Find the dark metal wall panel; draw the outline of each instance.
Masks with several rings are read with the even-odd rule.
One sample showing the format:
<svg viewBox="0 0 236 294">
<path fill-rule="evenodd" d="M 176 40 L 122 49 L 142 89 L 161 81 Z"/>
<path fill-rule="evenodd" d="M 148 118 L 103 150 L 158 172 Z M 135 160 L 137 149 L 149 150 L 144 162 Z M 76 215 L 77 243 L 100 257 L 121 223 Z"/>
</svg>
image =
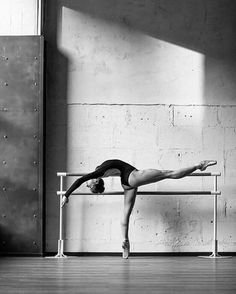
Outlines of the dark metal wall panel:
<svg viewBox="0 0 236 294">
<path fill-rule="evenodd" d="M 43 38 L 38 36 L 26 36 L 8 37 L 4 36 L 0 38 L 0 252 L 15 253 L 42 253 L 43 248 L 42 239 L 42 169 L 43 163 L 42 159 L 43 117 Z"/>
</svg>

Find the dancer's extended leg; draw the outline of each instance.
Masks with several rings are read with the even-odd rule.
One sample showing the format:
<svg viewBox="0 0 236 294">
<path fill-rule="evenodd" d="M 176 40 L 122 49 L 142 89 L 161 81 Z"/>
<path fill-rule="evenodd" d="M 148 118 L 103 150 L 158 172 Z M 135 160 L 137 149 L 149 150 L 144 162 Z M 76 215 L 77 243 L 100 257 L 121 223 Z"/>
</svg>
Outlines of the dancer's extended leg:
<svg viewBox="0 0 236 294">
<path fill-rule="evenodd" d="M 175 170 L 161 170 L 153 169 L 139 170 L 134 172 L 130 175 L 129 182 L 131 186 L 137 187 L 143 185 L 157 182 L 166 179 L 179 179 L 184 177 L 199 169 L 201 171 L 205 170 L 208 166 L 214 165 L 218 162 L 211 160 L 206 160 L 192 166 Z"/>
<path fill-rule="evenodd" d="M 203 171 L 204 170 L 209 166 L 215 165 L 217 162 L 213 160 L 204 160 L 206 161 L 201 161 L 200 163 L 190 167 L 178 169 L 179 170 L 167 171 L 166 170 L 166 174 L 167 178 L 178 179 L 182 178 L 186 176 L 199 169 L 199 170 Z"/>
<path fill-rule="evenodd" d="M 123 258 L 128 258 L 130 250 L 129 237 L 129 221 L 130 217 L 135 201 L 136 197 L 137 189 L 133 188 L 135 189 L 125 190 L 124 191 L 124 210 L 123 217 L 121 221 L 121 228 L 123 240 L 122 249 L 123 247 Z"/>
</svg>

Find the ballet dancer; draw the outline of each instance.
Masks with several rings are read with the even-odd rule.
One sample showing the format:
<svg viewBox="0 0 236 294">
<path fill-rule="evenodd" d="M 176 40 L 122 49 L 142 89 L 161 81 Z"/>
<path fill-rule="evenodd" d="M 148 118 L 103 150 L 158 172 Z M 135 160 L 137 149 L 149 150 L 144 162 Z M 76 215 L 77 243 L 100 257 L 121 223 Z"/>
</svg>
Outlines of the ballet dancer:
<svg viewBox="0 0 236 294">
<path fill-rule="evenodd" d="M 86 182 L 92 193 L 103 193 L 105 189 L 104 182 L 102 178 L 118 176 L 121 178 L 121 182 L 124 192 L 124 210 L 121 222 L 121 228 L 123 240 L 122 246 L 123 250 L 123 258 L 128 258 L 130 252 L 129 231 L 129 221 L 132 210 L 134 206 L 138 187 L 148 184 L 158 182 L 165 179 L 180 179 L 192 173 L 197 170 L 204 171 L 208 167 L 216 164 L 218 162 L 214 160 L 205 160 L 192 166 L 175 170 L 166 170 L 150 169 L 138 170 L 133 166 L 123 161 L 116 159 L 112 159 L 104 162 L 92 172 L 85 175 L 76 180 L 66 192 L 62 199 L 62 208 L 67 202 L 68 204 L 70 194 L 82 184 Z"/>
</svg>

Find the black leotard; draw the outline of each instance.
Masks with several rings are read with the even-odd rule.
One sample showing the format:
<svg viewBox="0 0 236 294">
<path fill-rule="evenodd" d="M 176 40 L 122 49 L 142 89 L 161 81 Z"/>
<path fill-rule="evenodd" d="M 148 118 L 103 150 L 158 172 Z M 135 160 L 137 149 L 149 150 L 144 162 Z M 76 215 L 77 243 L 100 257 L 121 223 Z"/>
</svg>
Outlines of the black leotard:
<svg viewBox="0 0 236 294">
<path fill-rule="evenodd" d="M 130 186 L 128 180 L 129 176 L 132 171 L 136 169 L 136 168 L 125 162 L 117 159 L 111 159 L 113 160 L 108 160 L 104 162 L 99 166 L 97 167 L 95 171 L 87 174 L 81 177 L 74 182 L 70 188 L 66 191 L 65 196 L 67 197 L 76 189 L 82 184 L 87 181 L 91 179 L 95 179 L 104 176 L 105 172 L 110 169 L 117 169 L 120 171 L 121 183 L 127 186 Z"/>
</svg>

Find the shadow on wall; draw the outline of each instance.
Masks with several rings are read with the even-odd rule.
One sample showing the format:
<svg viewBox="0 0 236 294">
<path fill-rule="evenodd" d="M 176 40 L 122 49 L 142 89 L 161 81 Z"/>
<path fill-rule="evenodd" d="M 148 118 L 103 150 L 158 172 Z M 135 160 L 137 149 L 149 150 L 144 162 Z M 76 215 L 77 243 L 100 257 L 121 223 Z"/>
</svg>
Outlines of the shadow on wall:
<svg viewBox="0 0 236 294">
<path fill-rule="evenodd" d="M 47 11 L 45 23 L 45 40 L 46 46 L 45 51 L 46 67 L 45 65 L 46 83 L 46 144 L 45 148 L 46 168 L 46 181 L 45 185 L 46 193 L 46 236 L 46 252 L 50 247 L 51 242 L 54 252 L 58 238 L 59 200 L 58 196 L 55 195 L 59 184 L 56 174 L 57 171 L 67 171 L 67 95 L 68 73 L 68 58 L 58 50 L 58 25 L 57 18 L 60 18 L 61 10 L 57 1 L 52 3 L 47 2 L 45 9 Z"/>
<path fill-rule="evenodd" d="M 198 1 L 192 0 L 171 0 L 167 1 L 163 0 L 128 0 L 118 1 L 102 0 L 94 1 L 70 0 L 65 1 L 61 0 L 60 5 L 76 11 L 88 14 L 97 18 L 118 23 L 123 25 L 129 29 L 140 31 L 150 36 L 197 52 L 205 55 L 205 100 L 205 104 L 235 104 L 236 76 L 236 67 L 232 65 L 236 63 L 236 37 L 235 39 L 236 21 L 235 17 L 236 9 L 236 2 L 232 0 L 202 0 Z"/>
</svg>

